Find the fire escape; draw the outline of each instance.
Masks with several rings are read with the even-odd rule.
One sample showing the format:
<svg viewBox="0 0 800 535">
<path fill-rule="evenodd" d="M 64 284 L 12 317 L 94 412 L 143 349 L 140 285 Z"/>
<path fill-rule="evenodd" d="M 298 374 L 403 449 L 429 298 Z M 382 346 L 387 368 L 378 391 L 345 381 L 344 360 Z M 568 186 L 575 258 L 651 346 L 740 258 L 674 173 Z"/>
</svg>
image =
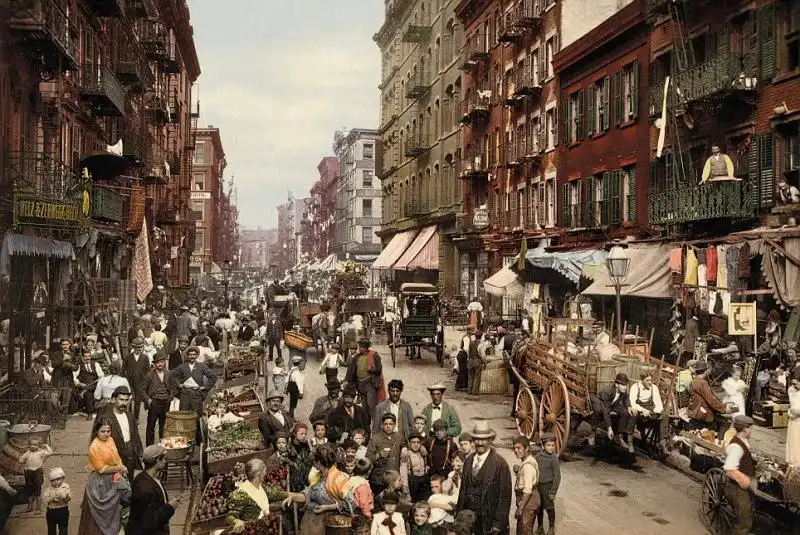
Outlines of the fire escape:
<svg viewBox="0 0 800 535">
<path fill-rule="evenodd" d="M 464 138 L 467 142 L 460 164 L 459 178 L 472 181 L 478 179 L 488 180 L 489 168 L 487 129 L 492 103 L 492 89 L 484 88 L 479 81 L 488 67 L 489 53 L 489 37 L 482 31 L 477 31 L 466 38 L 461 54 L 462 60 L 461 69 L 472 79 L 472 86 L 466 90 L 465 97 L 461 100 L 459 112 L 462 130 L 467 129 Z"/>
<path fill-rule="evenodd" d="M 673 39 L 672 55 L 661 76 L 656 76 L 650 88 L 650 111 L 659 129 L 666 128 L 664 154 L 651 164 L 651 191 L 648 204 L 650 224 L 672 226 L 717 219 L 745 219 L 753 217 L 766 200 L 761 198 L 759 181 L 775 179 L 765 168 L 764 159 L 772 160 L 772 140 L 747 134 L 723 146 L 724 137 L 712 141 L 737 162 L 735 174 L 740 180 L 701 181 L 703 166 L 712 148 L 693 142 L 693 138 L 722 136 L 719 122 L 742 123 L 753 113 L 760 86 L 774 75 L 775 7 L 740 13 L 721 23 L 708 25 L 707 32 L 689 39 L 687 26 L 698 27 L 705 17 L 704 11 L 690 0 L 648 0 L 648 16 L 652 24 L 671 24 Z M 670 79 L 665 99 L 664 94 L 667 75 Z"/>
</svg>

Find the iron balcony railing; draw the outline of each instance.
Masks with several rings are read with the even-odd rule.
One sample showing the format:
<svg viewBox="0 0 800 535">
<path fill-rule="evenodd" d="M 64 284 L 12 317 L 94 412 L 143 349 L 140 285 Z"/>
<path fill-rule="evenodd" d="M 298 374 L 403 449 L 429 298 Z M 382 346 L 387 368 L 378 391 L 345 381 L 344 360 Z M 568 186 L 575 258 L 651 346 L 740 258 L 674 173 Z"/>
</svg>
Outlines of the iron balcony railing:
<svg viewBox="0 0 800 535">
<path fill-rule="evenodd" d="M 461 52 L 462 61 L 460 66 L 462 70 L 468 71 L 472 69 L 480 63 L 489 57 L 489 44 L 487 39 L 483 32 L 476 32 L 466 38 L 464 45 Z"/>
<path fill-rule="evenodd" d="M 138 129 L 130 128 L 122 131 L 121 136 L 123 147 L 123 156 L 136 163 L 141 163 L 146 160 L 149 149 L 148 143 L 149 141 L 149 136 L 144 136 Z"/>
<path fill-rule="evenodd" d="M 128 0 L 128 3 L 130 10 L 134 17 L 143 18 L 155 16 L 157 12 L 153 4 L 152 0 Z"/>
<path fill-rule="evenodd" d="M 146 109 L 156 124 L 164 125 L 170 122 L 170 109 L 168 103 L 168 97 L 163 91 L 153 90 L 145 96 Z"/>
<path fill-rule="evenodd" d="M 119 223 L 123 222 L 124 210 L 124 200 L 121 194 L 107 187 L 95 185 L 92 189 L 92 195 L 91 214 L 93 219 Z"/>
<path fill-rule="evenodd" d="M 126 14 L 126 4 L 125 0 L 87 0 L 88 7 L 99 17 L 117 18 L 122 17 Z"/>
<path fill-rule="evenodd" d="M 148 21 L 143 26 L 140 41 L 148 58 L 152 60 L 162 61 L 168 57 L 169 31 L 164 25 L 158 22 Z"/>
<path fill-rule="evenodd" d="M 647 4 L 648 14 L 652 15 L 663 14 L 668 12 L 669 5 L 676 2 L 676 0 L 647 0 Z M 682 0 L 678 0 L 679 3 Z"/>
<path fill-rule="evenodd" d="M 491 104 L 491 91 L 473 90 L 460 102 L 460 110 L 461 122 L 464 124 L 472 124 L 479 120 L 488 118 Z"/>
<path fill-rule="evenodd" d="M 467 180 L 477 178 L 484 178 L 488 177 L 489 168 L 488 161 L 488 157 L 480 151 L 468 151 L 466 155 L 462 159 L 459 164 L 459 178 Z"/>
<path fill-rule="evenodd" d="M 533 28 L 539 23 L 544 2 L 537 0 L 519 0 L 515 6 L 511 9 L 511 24 L 519 28 Z"/>
<path fill-rule="evenodd" d="M 45 63 L 45 67 L 49 69 L 76 70 L 78 54 L 78 32 L 64 11 L 56 0 L 37 0 L 25 3 L 24 7 L 14 6 L 8 21 L 9 28 L 21 34 L 25 35 L 26 45 L 40 57 Z"/>
<path fill-rule="evenodd" d="M 423 133 L 415 133 L 406 140 L 406 145 L 405 156 L 411 158 L 415 158 L 425 153 L 430 147 L 430 136 Z"/>
<path fill-rule="evenodd" d="M 129 56 L 118 58 L 114 65 L 114 71 L 121 83 L 124 84 L 131 93 L 140 93 L 148 88 L 152 82 L 152 74 L 148 65 L 145 59 L 137 54 L 131 52 Z"/>
<path fill-rule="evenodd" d="M 505 43 L 512 43 L 522 38 L 524 32 L 524 28 L 515 24 L 515 20 L 513 8 L 503 16 L 501 26 L 499 33 L 499 41 Z"/>
<path fill-rule="evenodd" d="M 7 175 L 15 192 L 22 193 L 46 200 L 59 200 L 80 199 L 83 193 L 81 177 L 73 168 L 46 154 L 32 151 L 33 152 L 7 152 L 5 156 Z"/>
<path fill-rule="evenodd" d="M 420 43 L 427 40 L 430 36 L 431 32 L 431 24 L 430 13 L 422 10 L 413 13 L 410 18 L 409 22 L 402 36 L 402 41 L 413 43 Z"/>
<path fill-rule="evenodd" d="M 413 99 L 417 99 L 426 94 L 430 87 L 430 77 L 427 71 L 417 71 L 412 74 L 406 85 L 406 98 Z"/>
<path fill-rule="evenodd" d="M 747 218 L 756 216 L 755 193 L 752 182 L 745 180 L 740 182 L 715 182 L 698 185 L 691 183 L 684 183 L 673 185 L 662 191 L 650 193 L 648 197 L 649 220 L 651 224 L 667 225 L 722 218 Z"/>
<path fill-rule="evenodd" d="M 428 213 L 429 211 L 426 201 L 418 200 L 414 200 L 410 201 L 406 201 L 404 205 L 404 217 L 413 217 L 423 215 Z"/>
<path fill-rule="evenodd" d="M 81 74 L 80 87 L 81 97 L 91 102 L 93 106 L 93 112 L 100 116 L 120 116 L 124 114 L 125 108 L 125 90 L 112 71 L 106 66 L 91 64 L 84 64 Z"/>
</svg>

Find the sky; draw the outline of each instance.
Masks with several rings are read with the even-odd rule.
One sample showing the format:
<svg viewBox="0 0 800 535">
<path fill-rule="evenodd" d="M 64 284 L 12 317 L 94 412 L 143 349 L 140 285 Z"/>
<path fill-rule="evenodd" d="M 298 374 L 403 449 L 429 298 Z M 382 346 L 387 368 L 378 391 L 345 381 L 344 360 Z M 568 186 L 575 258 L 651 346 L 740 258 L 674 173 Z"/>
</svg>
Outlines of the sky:
<svg viewBox="0 0 800 535">
<path fill-rule="evenodd" d="M 286 201 L 289 190 L 296 198 L 305 197 L 318 176 L 317 165 L 324 156 L 332 155 L 333 132 L 344 127 L 377 128 L 379 119 L 380 52 L 372 38 L 383 21 L 383 0 L 188 0 L 196 47 L 202 72 L 193 96 L 200 101 L 200 125 L 219 127 L 227 162 L 226 177 L 234 176 L 237 185 L 240 227 L 277 227 L 276 205 Z"/>
</svg>

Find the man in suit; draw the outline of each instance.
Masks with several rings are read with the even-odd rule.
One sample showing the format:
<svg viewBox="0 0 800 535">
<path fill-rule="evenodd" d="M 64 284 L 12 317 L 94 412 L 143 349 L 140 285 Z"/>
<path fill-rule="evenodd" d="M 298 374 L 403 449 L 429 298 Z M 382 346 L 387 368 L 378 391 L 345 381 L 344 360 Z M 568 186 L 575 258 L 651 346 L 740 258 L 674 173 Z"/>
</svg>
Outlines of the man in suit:
<svg viewBox="0 0 800 535">
<path fill-rule="evenodd" d="M 258 426 L 263 438 L 264 443 L 267 448 L 274 446 L 275 434 L 279 432 L 290 433 L 294 425 L 294 421 L 291 417 L 288 412 L 282 409 L 284 398 L 283 394 L 274 391 L 266 400 L 268 410 L 262 414 L 258 422 Z"/>
<path fill-rule="evenodd" d="M 134 393 L 133 404 L 133 410 L 134 418 L 138 421 L 141 406 L 145 401 L 141 393 L 144 380 L 151 367 L 149 358 L 144 352 L 144 340 L 140 337 L 136 337 L 131 344 L 131 352 L 123 361 L 122 374 L 128 381 L 131 388 Z"/>
<path fill-rule="evenodd" d="M 392 413 L 396 419 L 396 429 L 404 443 L 408 438 L 414 429 L 414 415 L 413 410 L 410 404 L 401 398 L 404 387 L 403 381 L 396 379 L 392 379 L 388 385 L 388 399 L 380 403 L 376 406 L 372 420 L 373 424 L 373 433 L 377 435 L 381 430 L 383 414 Z"/>
<path fill-rule="evenodd" d="M 187 306 L 180 306 L 181 314 L 176 319 L 176 335 L 179 337 L 184 336 L 188 339 L 192 336 L 192 317 Z"/>
<path fill-rule="evenodd" d="M 593 411 L 592 418 L 596 426 L 602 424 L 610 441 L 616 439 L 623 448 L 633 453 L 634 449 L 633 438 L 633 433 L 635 429 L 636 417 L 630 410 L 630 401 L 628 393 L 629 379 L 623 372 L 616 375 L 614 384 L 607 387 L 590 397 Z M 591 445 L 594 441 L 594 428 L 589 439 Z"/>
<path fill-rule="evenodd" d="M 82 350 L 82 359 L 79 369 L 74 372 L 74 378 L 76 386 L 80 392 L 84 409 L 87 415 L 87 419 L 90 420 L 94 417 L 95 409 L 94 393 L 98 380 L 105 375 L 99 363 L 92 360 L 92 348 L 88 346 L 84 346 Z"/>
<path fill-rule="evenodd" d="M 203 402 L 207 393 L 216 383 L 217 378 L 213 371 L 205 364 L 196 362 L 200 350 L 194 346 L 190 346 L 186 351 L 185 362 L 170 372 L 180 390 L 180 411 L 195 411 L 199 418 L 202 414 Z"/>
<path fill-rule="evenodd" d="M 383 388 L 382 364 L 380 357 L 376 351 L 370 349 L 370 340 L 361 337 L 358 341 L 358 353 L 350 359 L 345 379 L 345 383 L 354 385 L 362 398 L 362 404 L 367 411 L 368 415 L 372 415 L 378 402 L 379 391 Z M 385 399 L 385 390 L 382 395 Z"/>
<path fill-rule="evenodd" d="M 512 481 L 511 472 L 507 463 L 491 446 L 496 434 L 485 420 L 478 420 L 471 434 L 475 447 L 475 453 L 467 458 L 463 470 L 464 474 L 456 510 L 472 510 L 476 516 L 473 533 L 480 535 L 505 535 L 509 533 L 509 516 L 512 494 Z"/>
<path fill-rule="evenodd" d="M 277 349 L 278 354 L 280 354 L 280 343 L 283 339 L 284 331 L 284 327 L 274 311 L 270 313 L 270 317 L 266 324 L 266 335 L 268 350 L 268 360 L 273 361 L 273 348 Z"/>
<path fill-rule="evenodd" d="M 349 383 L 344 389 L 341 402 L 338 407 L 331 411 L 328 415 L 326 425 L 328 432 L 328 440 L 338 442 L 347 438 L 352 437 L 352 432 L 357 429 L 363 429 L 365 436 L 365 441 L 368 442 L 370 437 L 370 417 L 365 408 L 355 404 L 355 400 L 357 396 L 357 391 L 355 385 Z"/>
<path fill-rule="evenodd" d="M 180 497 L 169 500 L 166 490 L 158 479 L 158 474 L 164 467 L 167 449 L 160 445 L 155 444 L 147 447 L 143 452 L 142 459 L 145 469 L 134 478 L 131 487 L 130 517 L 124 532 L 128 535 L 170 535 L 169 522 L 180 502 Z"/>
<path fill-rule="evenodd" d="M 444 421 L 447 425 L 447 435 L 452 438 L 457 438 L 461 433 L 461 425 L 459 417 L 455 408 L 451 405 L 443 401 L 443 395 L 446 390 L 445 386 L 441 384 L 438 384 L 428 387 L 432 402 L 422 409 L 422 414 L 426 419 L 426 429 L 429 435 L 434 435 L 433 423 L 440 419 Z"/>
<path fill-rule="evenodd" d="M 312 424 L 319 421 L 326 421 L 328 414 L 340 405 L 341 384 L 337 379 L 333 379 L 326 384 L 327 394 L 317 399 L 314 404 L 309 419 Z"/>
<path fill-rule="evenodd" d="M 177 395 L 179 388 L 171 373 L 165 369 L 166 356 L 163 351 L 159 351 L 154 357 L 154 369 L 148 373 L 143 384 L 143 394 L 148 411 L 146 431 L 146 445 L 154 444 L 155 434 L 155 427 L 158 423 L 159 433 L 159 438 L 164 438 L 164 428 L 166 416 L 171 401 Z"/>
<path fill-rule="evenodd" d="M 141 457 L 143 450 L 141 439 L 135 419 L 128 409 L 132 398 L 131 390 L 125 386 L 117 387 L 112 396 L 112 403 L 108 405 L 98 414 L 97 418 L 107 418 L 111 424 L 111 434 L 121 458 L 128 470 L 129 478 L 133 475 L 135 470 L 141 470 Z"/>
<path fill-rule="evenodd" d="M 42 353 L 34 359 L 30 368 L 26 369 L 23 375 L 23 379 L 27 387 L 38 388 L 43 387 L 46 383 L 44 375 L 44 368 L 47 362 L 47 357 Z"/>
<path fill-rule="evenodd" d="M 170 355 L 168 365 L 169 363 L 169 370 L 173 370 L 180 366 L 180 365 L 184 363 L 186 351 L 189 346 L 189 338 L 185 336 L 180 336 L 177 341 L 178 345 L 176 349 Z"/>
</svg>

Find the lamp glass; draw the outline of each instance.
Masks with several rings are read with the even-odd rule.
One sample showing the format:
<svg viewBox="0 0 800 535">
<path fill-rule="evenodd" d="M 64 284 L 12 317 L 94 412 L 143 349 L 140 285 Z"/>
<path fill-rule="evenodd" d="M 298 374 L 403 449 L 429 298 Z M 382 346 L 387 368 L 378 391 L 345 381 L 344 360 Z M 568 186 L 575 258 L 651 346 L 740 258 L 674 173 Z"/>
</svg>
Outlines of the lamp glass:
<svg viewBox="0 0 800 535">
<path fill-rule="evenodd" d="M 613 246 L 606 260 L 606 264 L 609 276 L 613 283 L 617 284 L 621 284 L 623 280 L 627 277 L 630 261 L 627 250 L 619 246 Z"/>
</svg>

